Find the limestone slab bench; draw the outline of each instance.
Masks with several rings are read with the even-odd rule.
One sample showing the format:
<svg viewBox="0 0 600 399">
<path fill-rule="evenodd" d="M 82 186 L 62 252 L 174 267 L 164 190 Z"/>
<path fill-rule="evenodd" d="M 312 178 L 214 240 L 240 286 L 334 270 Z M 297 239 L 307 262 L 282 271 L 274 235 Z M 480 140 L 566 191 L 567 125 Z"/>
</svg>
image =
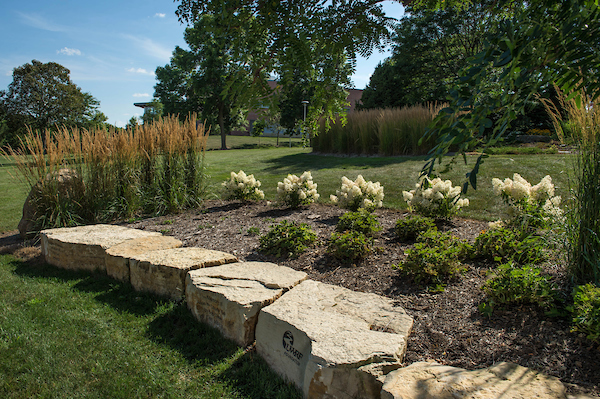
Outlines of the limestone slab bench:
<svg viewBox="0 0 600 399">
<path fill-rule="evenodd" d="M 137 238 L 125 241 L 111 247 L 106 250 L 105 262 L 107 275 L 117 280 L 130 283 L 130 260 L 133 256 L 156 250 L 176 248 L 182 247 L 183 243 L 179 240 L 170 236 L 151 236 Z"/>
<path fill-rule="evenodd" d="M 188 307 L 197 319 L 210 325 L 221 331 L 223 335 L 244 347 L 249 345 L 254 341 L 257 318 L 261 308 L 272 303 L 286 291 L 303 281 L 307 279 L 307 274 L 293 269 L 266 262 L 240 262 L 194 270 L 189 272 L 186 279 L 186 300 Z"/>
<path fill-rule="evenodd" d="M 97 225 L 80 226 L 68 228 L 47 229 L 40 232 L 41 238 L 41 249 L 47 263 L 64 269 L 77 270 L 97 271 L 106 272 L 105 261 L 106 250 L 125 241 L 142 237 L 149 237 L 162 236 L 157 232 L 152 232 L 112 225 L 97 224 Z"/>
<path fill-rule="evenodd" d="M 461 368 L 443 365 L 433 362 L 417 362 L 388 374 L 382 389 L 381 399 L 409 399 L 432 398 L 447 399 L 512 398 L 567 399 L 566 388 L 558 378 L 546 375 L 534 370 L 523 367 L 513 363 L 501 362 L 488 368 L 469 371 Z"/>
<path fill-rule="evenodd" d="M 222 265 L 228 263 L 238 262 L 238 258 L 233 255 L 224 252 L 193 247 L 175 248 L 152 251 L 131 255 L 129 263 L 131 284 L 135 290 L 154 293 L 175 300 L 185 299 L 185 284 L 186 274 L 190 271 L 206 267 Z"/>
<path fill-rule="evenodd" d="M 272 304 L 262 309 L 259 315 L 256 331 L 256 350 L 276 372 L 299 387 L 306 397 L 315 398 L 349 397 L 379 398 L 383 381 L 383 375 L 400 366 L 406 350 L 406 342 L 414 320 L 390 299 L 373 294 L 354 292 L 344 288 L 308 280 L 301 283 L 283 295 Z"/>
</svg>

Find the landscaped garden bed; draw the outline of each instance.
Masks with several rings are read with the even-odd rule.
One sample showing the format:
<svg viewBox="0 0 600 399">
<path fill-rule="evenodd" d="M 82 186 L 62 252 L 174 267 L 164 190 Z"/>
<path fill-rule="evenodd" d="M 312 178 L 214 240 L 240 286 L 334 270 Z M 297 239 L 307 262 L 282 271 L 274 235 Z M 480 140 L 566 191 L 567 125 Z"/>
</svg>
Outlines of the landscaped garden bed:
<svg viewBox="0 0 600 399">
<path fill-rule="evenodd" d="M 405 364 L 426 360 L 434 360 L 444 364 L 470 369 L 487 367 L 498 361 L 511 361 L 558 377 L 566 384 L 576 384 L 580 387 L 570 387 L 575 393 L 582 389 L 600 396 L 599 348 L 582 334 L 572 333 L 569 317 L 551 318 L 536 306 L 524 305 L 495 310 L 489 318 L 481 313 L 478 306 L 487 299 L 482 288 L 495 264 L 479 259 L 465 260 L 466 272 L 448 282 L 442 292 L 417 284 L 394 267 L 406 259 L 406 251 L 414 247 L 414 243 L 398 241 L 394 230 L 397 220 L 407 217 L 407 212 L 388 209 L 378 209 L 374 211 L 382 230 L 376 234 L 371 251 L 364 259 L 356 261 L 341 261 L 329 254 L 327 243 L 340 218 L 346 211 L 334 206 L 315 203 L 295 210 L 273 206 L 268 202 L 246 203 L 215 200 L 206 202 L 201 209 L 188 211 L 179 214 L 139 220 L 128 224 L 127 226 L 171 235 L 183 241 L 185 246 L 195 246 L 232 253 L 244 261 L 267 261 L 307 272 L 311 279 L 341 286 L 357 291 L 377 293 L 394 299 L 415 319 L 414 329 L 409 339 Z M 269 255 L 260 250 L 260 236 L 268 233 L 272 226 L 284 221 L 307 224 L 318 236 L 317 242 L 296 257 Z M 437 227 L 471 243 L 489 225 L 485 222 L 452 217 L 449 221 L 437 222 Z M 540 266 L 566 293 L 571 291 L 565 269 L 565 262 L 558 253 Z"/>
</svg>

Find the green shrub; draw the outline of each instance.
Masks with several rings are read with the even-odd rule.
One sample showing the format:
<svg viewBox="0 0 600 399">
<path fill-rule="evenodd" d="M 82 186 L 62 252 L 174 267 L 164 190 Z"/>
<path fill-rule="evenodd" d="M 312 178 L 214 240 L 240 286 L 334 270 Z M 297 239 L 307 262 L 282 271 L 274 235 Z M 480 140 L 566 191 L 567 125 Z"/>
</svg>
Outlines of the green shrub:
<svg viewBox="0 0 600 399">
<path fill-rule="evenodd" d="M 371 238 L 359 231 L 350 230 L 341 233 L 337 232 L 332 233 L 328 247 L 328 252 L 334 257 L 343 261 L 353 262 L 362 259 L 367 256 L 371 249 Z"/>
<path fill-rule="evenodd" d="M 512 260 L 520 264 L 538 263 L 545 258 L 544 249 L 545 242 L 541 237 L 534 235 L 517 231 L 513 229 L 505 228 L 494 228 L 483 232 L 476 238 L 474 246 L 476 256 L 481 257 L 500 262 L 505 261 Z"/>
<path fill-rule="evenodd" d="M 381 230 L 380 224 L 375 215 L 371 213 L 363 208 L 362 208 L 355 212 L 348 212 L 341 216 L 336 227 L 337 232 L 354 231 L 359 232 L 369 237 L 372 237 Z"/>
<path fill-rule="evenodd" d="M 539 268 L 532 266 L 517 267 L 514 263 L 508 263 L 499 266 L 495 272 L 494 277 L 487 281 L 482 288 L 485 292 L 487 296 L 487 301 L 480 304 L 479 308 L 481 312 L 489 316 L 497 307 L 505 307 L 509 305 L 532 304 L 539 306 L 546 309 L 552 306 L 557 297 L 557 292 L 550 281 L 550 277 L 546 275 L 542 275 Z"/>
<path fill-rule="evenodd" d="M 435 230 L 429 230 L 419 236 L 415 244 L 414 249 L 407 250 L 407 257 L 404 262 L 396 267 L 403 273 L 413 277 L 416 283 L 434 287 L 438 290 L 443 290 L 444 284 L 449 280 L 464 272 L 466 268 L 461 261 L 469 255 L 471 248 L 469 244 L 448 233 L 441 233 Z"/>
<path fill-rule="evenodd" d="M 419 215 L 412 214 L 404 219 L 401 219 L 396 222 L 395 229 L 396 236 L 402 241 L 415 241 L 419 235 L 431 229 L 437 230 L 433 219 Z"/>
<path fill-rule="evenodd" d="M 255 226 L 252 226 L 248 228 L 246 232 L 247 234 L 248 235 L 253 236 L 258 235 L 260 234 L 260 230 L 259 228 Z"/>
<path fill-rule="evenodd" d="M 310 229 L 308 225 L 303 223 L 289 222 L 285 220 L 276 225 L 272 225 L 270 231 L 266 234 L 259 237 L 260 247 L 260 251 L 280 257 L 293 257 L 298 255 L 306 249 L 317 240 L 316 234 Z"/>
<path fill-rule="evenodd" d="M 574 326 L 572 327 L 572 331 L 580 332 L 586 334 L 587 338 L 593 341 L 600 343 L 600 288 L 590 283 L 576 288 L 574 295 L 574 304 L 572 309 Z"/>
</svg>

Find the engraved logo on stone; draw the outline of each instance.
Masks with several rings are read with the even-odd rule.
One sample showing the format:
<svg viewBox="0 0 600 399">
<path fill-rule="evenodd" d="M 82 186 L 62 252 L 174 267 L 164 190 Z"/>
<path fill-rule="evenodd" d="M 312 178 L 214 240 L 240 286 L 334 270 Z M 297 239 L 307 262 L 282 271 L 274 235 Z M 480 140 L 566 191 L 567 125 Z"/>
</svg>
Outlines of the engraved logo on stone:
<svg viewBox="0 0 600 399">
<path fill-rule="evenodd" d="M 289 331 L 285 331 L 283 335 L 282 343 L 285 350 L 284 355 L 298 365 L 300 364 L 300 360 L 303 356 L 303 354 L 293 347 L 294 339 L 293 334 Z"/>
<path fill-rule="evenodd" d="M 283 336 L 283 347 L 287 350 L 293 346 L 294 339 L 293 334 L 289 331 L 285 331 L 284 335 Z"/>
</svg>

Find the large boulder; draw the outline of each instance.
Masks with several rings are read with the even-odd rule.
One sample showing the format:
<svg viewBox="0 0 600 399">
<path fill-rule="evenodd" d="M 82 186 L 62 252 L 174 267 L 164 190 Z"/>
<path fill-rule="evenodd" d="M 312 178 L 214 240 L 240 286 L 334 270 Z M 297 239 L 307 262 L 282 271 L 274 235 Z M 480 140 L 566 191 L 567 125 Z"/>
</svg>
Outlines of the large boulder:
<svg viewBox="0 0 600 399">
<path fill-rule="evenodd" d="M 241 262 L 190 271 L 187 276 L 186 283 L 186 301 L 189 308 L 198 320 L 207 323 L 220 330 L 224 336 L 233 340 L 242 346 L 246 346 L 254 342 L 256 322 L 260 309 L 276 300 L 286 291 L 301 282 L 307 279 L 307 274 L 293 269 L 266 262 Z"/>
<path fill-rule="evenodd" d="M 545 375 L 539 372 L 512 363 L 500 362 L 488 368 L 470 371 L 460 368 L 442 365 L 434 362 L 418 362 L 392 372 L 386 377 L 381 394 L 381 399 L 415 399 L 426 398 L 449 399 L 491 399 L 495 398 L 510 399 L 556 399 L 567 398 L 565 387 L 558 378 Z"/>
<path fill-rule="evenodd" d="M 22 217 L 18 225 L 19 234 L 24 239 L 29 239 L 34 237 L 39 231 L 39 225 L 38 218 L 43 215 L 38 215 L 38 206 L 35 202 L 40 201 L 40 197 L 44 191 L 47 198 L 58 198 L 64 201 L 74 201 L 74 203 L 80 203 L 83 195 L 84 189 L 83 181 L 79 175 L 74 169 L 62 168 L 46 176 L 43 182 L 38 182 L 30 191 L 23 206 L 22 213 Z M 45 205 L 52 206 L 58 204 L 47 204 Z"/>
<path fill-rule="evenodd" d="M 192 247 L 151 251 L 135 255 L 130 258 L 130 282 L 134 289 L 140 291 L 150 292 L 176 300 L 185 298 L 185 279 L 188 272 L 199 268 L 222 265 L 223 264 L 236 262 L 239 260 L 235 256 L 224 252 Z"/>
<path fill-rule="evenodd" d="M 413 323 L 413 319 L 390 299 L 373 294 L 354 292 L 345 288 L 307 280 L 290 290 L 272 304 L 261 310 L 256 330 L 256 350 L 276 372 L 295 384 L 310 398 L 379 398 L 384 375 L 400 366 L 406 350 L 406 342 Z"/>
<path fill-rule="evenodd" d="M 51 229 L 41 231 L 41 246 L 46 262 L 55 266 L 71 270 L 106 271 L 105 263 L 106 249 L 128 240 L 142 237 L 161 236 L 159 232 L 152 232 L 112 225 L 99 224 L 97 225 L 79 226 L 75 227 Z"/>
<path fill-rule="evenodd" d="M 126 282 L 130 282 L 130 275 L 129 262 L 131 257 L 155 250 L 158 250 L 182 247 L 183 243 L 179 240 L 170 236 L 150 236 L 148 237 L 142 237 L 125 241 L 111 247 L 106 250 L 105 262 L 107 275 L 120 281 Z"/>
</svg>

